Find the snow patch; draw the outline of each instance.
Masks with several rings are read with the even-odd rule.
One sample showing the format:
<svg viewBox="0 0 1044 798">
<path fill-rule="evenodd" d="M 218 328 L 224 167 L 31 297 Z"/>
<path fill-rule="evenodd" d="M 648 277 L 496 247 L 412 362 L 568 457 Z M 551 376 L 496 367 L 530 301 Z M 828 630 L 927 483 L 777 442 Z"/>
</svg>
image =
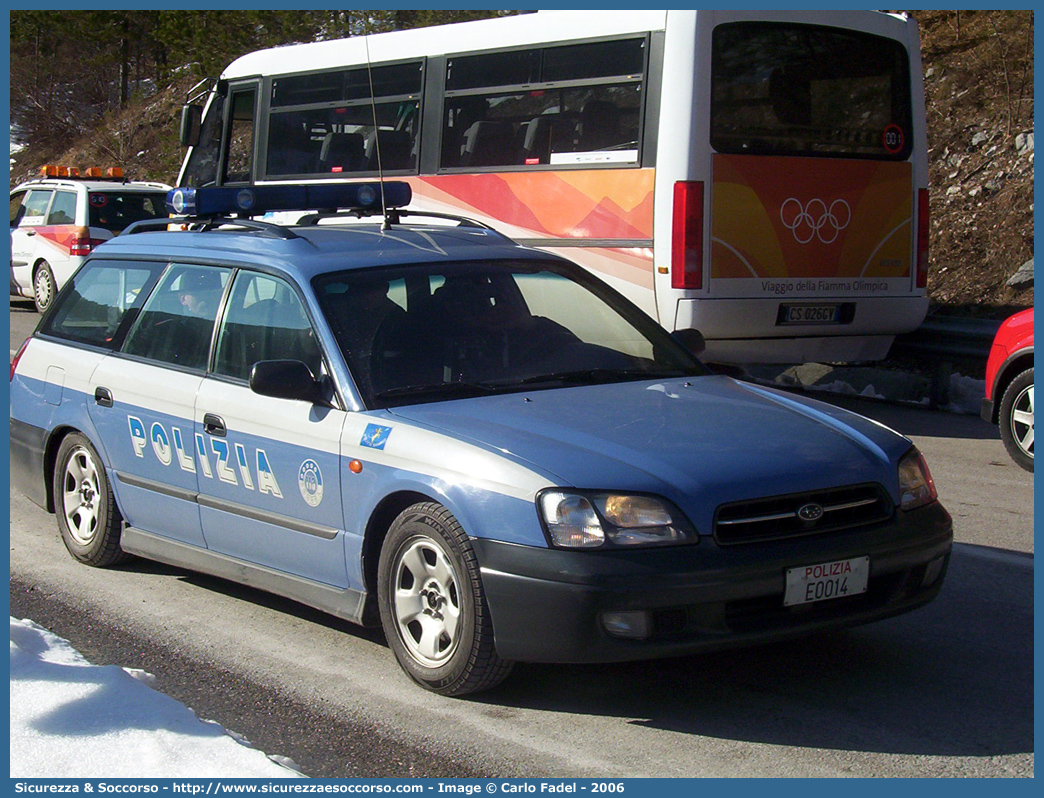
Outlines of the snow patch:
<svg viewBox="0 0 1044 798">
<path fill-rule="evenodd" d="M 71 644 L 31 621 L 10 619 L 10 770 L 11 778 L 210 778 L 217 777 L 270 778 L 302 777 L 293 761 L 285 757 L 269 757 L 213 722 L 200 719 L 189 708 L 152 689 L 156 677 L 141 670 L 90 664 Z"/>
</svg>

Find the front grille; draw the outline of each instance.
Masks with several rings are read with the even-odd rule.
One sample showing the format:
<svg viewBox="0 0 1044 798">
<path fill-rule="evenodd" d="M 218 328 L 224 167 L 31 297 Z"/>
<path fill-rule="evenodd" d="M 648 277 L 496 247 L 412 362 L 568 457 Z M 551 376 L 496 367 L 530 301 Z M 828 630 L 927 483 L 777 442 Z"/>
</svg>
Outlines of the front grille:
<svg viewBox="0 0 1044 798">
<path fill-rule="evenodd" d="M 719 544 L 724 545 L 766 541 L 815 534 L 877 523 L 889 519 L 894 512 L 894 508 L 885 491 L 877 484 L 860 485 L 732 503 L 720 506 L 715 514 L 714 537 Z"/>
</svg>

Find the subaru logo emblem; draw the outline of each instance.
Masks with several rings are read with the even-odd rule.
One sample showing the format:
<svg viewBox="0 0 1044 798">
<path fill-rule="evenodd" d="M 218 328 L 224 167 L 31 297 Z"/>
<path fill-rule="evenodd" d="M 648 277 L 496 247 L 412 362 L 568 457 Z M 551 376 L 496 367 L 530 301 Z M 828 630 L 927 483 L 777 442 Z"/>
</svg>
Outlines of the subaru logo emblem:
<svg viewBox="0 0 1044 798">
<path fill-rule="evenodd" d="M 798 517 L 802 520 L 808 522 L 813 522 L 818 520 L 824 516 L 824 510 L 821 505 L 814 503 L 809 503 L 800 507 L 797 512 Z"/>
</svg>

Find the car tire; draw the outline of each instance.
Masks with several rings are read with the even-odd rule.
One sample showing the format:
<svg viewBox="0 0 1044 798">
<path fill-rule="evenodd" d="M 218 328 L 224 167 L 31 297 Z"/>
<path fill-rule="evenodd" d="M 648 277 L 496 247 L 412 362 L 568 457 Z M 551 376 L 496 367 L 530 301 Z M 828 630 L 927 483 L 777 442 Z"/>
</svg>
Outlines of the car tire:
<svg viewBox="0 0 1044 798">
<path fill-rule="evenodd" d="M 1034 369 L 1029 368 L 1017 375 L 1006 388 L 1002 396 L 999 414 L 999 421 L 1001 437 L 1009 454 L 1018 465 L 1030 472 L 1034 472 L 1033 420 Z"/>
<path fill-rule="evenodd" d="M 41 261 L 34 272 L 33 281 L 33 297 L 38 312 L 42 313 L 49 307 L 57 291 L 56 282 L 49 264 L 45 261 Z"/>
<path fill-rule="evenodd" d="M 447 509 L 436 503 L 423 503 L 409 507 L 394 520 L 382 546 L 378 574 L 378 599 L 383 627 L 390 646 L 404 671 L 416 682 L 431 691 L 451 697 L 493 688 L 509 674 L 513 663 L 500 659 L 495 650 L 492 624 L 482 585 L 477 560 L 463 528 Z"/>
<path fill-rule="evenodd" d="M 72 556 L 79 561 L 95 567 L 109 567 L 130 558 L 121 548 L 122 517 L 117 506 L 100 457 L 88 439 L 80 433 L 71 433 L 62 440 L 58 450 L 53 480 L 54 502 L 59 528 L 66 547 Z"/>
</svg>

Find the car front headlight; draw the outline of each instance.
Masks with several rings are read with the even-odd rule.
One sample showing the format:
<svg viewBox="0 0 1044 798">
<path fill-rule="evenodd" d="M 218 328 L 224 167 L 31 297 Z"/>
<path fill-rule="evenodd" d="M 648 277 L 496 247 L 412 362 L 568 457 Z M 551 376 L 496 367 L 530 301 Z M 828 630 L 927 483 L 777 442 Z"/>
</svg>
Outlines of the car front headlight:
<svg viewBox="0 0 1044 798">
<path fill-rule="evenodd" d="M 914 446 L 900 461 L 898 470 L 901 501 L 901 507 L 905 512 L 934 502 L 937 498 L 937 492 L 928 466 L 922 454 Z"/>
<path fill-rule="evenodd" d="M 665 501 L 652 496 L 603 492 L 548 490 L 538 496 L 538 507 L 551 542 L 556 547 L 589 549 L 594 548 L 669 545 L 697 542 L 697 535 L 678 510 Z"/>
</svg>

